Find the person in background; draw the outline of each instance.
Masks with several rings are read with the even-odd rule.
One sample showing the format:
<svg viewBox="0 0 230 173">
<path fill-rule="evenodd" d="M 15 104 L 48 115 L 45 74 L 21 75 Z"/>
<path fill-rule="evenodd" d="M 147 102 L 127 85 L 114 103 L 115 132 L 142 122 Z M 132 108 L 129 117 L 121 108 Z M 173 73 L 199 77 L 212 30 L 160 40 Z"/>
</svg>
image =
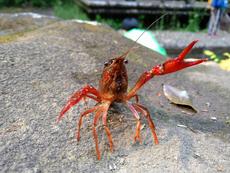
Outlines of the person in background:
<svg viewBox="0 0 230 173">
<path fill-rule="evenodd" d="M 224 11 L 228 6 L 228 0 L 208 0 L 208 4 L 210 9 L 210 16 L 208 28 L 208 34 L 211 35 L 216 35 L 217 32 L 219 27 L 221 18 L 223 15 Z"/>
</svg>

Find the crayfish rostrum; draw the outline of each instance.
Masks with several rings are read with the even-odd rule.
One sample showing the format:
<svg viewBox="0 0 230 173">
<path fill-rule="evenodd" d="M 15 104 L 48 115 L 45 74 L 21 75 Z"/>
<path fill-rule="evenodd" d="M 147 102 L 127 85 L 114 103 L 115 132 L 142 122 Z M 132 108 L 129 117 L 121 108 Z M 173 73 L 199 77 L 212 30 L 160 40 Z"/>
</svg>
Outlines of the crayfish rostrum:
<svg viewBox="0 0 230 173">
<path fill-rule="evenodd" d="M 112 136 L 107 124 L 107 118 L 108 110 L 110 106 L 113 102 L 121 102 L 127 105 L 133 114 L 137 122 L 134 138 L 135 141 L 141 141 L 140 134 L 141 125 L 139 113 L 143 115 L 147 120 L 152 133 L 155 144 L 158 144 L 158 139 L 155 131 L 155 127 L 150 115 L 148 109 L 139 103 L 138 98 L 137 91 L 148 81 L 155 76 L 162 75 L 178 71 L 187 67 L 193 66 L 201 63 L 207 60 L 203 59 L 189 61 L 185 61 L 184 59 L 186 55 L 192 48 L 197 41 L 197 39 L 188 45 L 180 54 L 178 57 L 167 60 L 162 64 L 156 65 L 149 71 L 144 72 L 140 77 L 134 86 L 130 91 L 127 91 L 128 87 L 128 77 L 126 67 L 126 63 L 128 63 L 126 56 L 128 55 L 129 51 L 118 57 L 111 59 L 105 63 L 98 89 L 90 85 L 86 85 L 81 89 L 75 92 L 61 111 L 58 117 L 57 121 L 59 122 L 64 115 L 71 107 L 75 105 L 82 100 L 88 98 L 92 99 L 98 103 L 93 107 L 84 111 L 80 116 L 78 124 L 78 129 L 76 135 L 78 142 L 80 139 L 80 131 L 83 117 L 91 113 L 95 113 L 92 128 L 93 135 L 95 142 L 97 158 L 100 159 L 100 153 L 98 143 L 98 137 L 96 129 L 96 126 L 100 118 L 102 118 L 102 123 L 108 139 L 111 152 L 113 149 L 113 143 Z M 130 102 L 130 98 L 137 98 L 135 103 Z"/>
</svg>

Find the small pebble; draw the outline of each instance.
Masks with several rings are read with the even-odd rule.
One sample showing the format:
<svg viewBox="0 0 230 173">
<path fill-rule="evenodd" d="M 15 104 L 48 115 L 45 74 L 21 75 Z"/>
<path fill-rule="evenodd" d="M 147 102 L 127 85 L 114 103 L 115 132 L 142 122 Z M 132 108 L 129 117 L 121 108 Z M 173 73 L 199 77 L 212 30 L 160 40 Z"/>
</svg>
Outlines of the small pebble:
<svg viewBox="0 0 230 173">
<path fill-rule="evenodd" d="M 225 170 L 224 169 L 222 165 L 217 165 L 217 171 L 221 172 Z"/>
<path fill-rule="evenodd" d="M 183 113 L 189 115 L 194 115 L 192 113 L 184 111 L 180 111 Z"/>
<path fill-rule="evenodd" d="M 201 157 L 199 153 L 194 153 L 194 158 L 200 158 Z"/>
<path fill-rule="evenodd" d="M 207 107 L 210 107 L 211 104 L 208 102 L 206 104 Z"/>
<path fill-rule="evenodd" d="M 113 163 L 109 164 L 109 168 L 112 172 L 112 170 L 116 170 L 117 166 Z"/>
<path fill-rule="evenodd" d="M 120 164 L 123 165 L 124 165 L 125 161 L 125 159 L 123 158 L 120 159 Z"/>
<path fill-rule="evenodd" d="M 215 117 L 211 117 L 211 120 L 216 121 L 218 119 Z"/>
<path fill-rule="evenodd" d="M 145 124 L 142 125 L 140 130 L 143 130 L 145 128 Z"/>
<path fill-rule="evenodd" d="M 187 128 L 187 126 L 181 124 L 177 124 L 177 127 Z"/>
<path fill-rule="evenodd" d="M 225 122 L 226 124 L 230 124 L 230 120 L 226 120 Z"/>
</svg>

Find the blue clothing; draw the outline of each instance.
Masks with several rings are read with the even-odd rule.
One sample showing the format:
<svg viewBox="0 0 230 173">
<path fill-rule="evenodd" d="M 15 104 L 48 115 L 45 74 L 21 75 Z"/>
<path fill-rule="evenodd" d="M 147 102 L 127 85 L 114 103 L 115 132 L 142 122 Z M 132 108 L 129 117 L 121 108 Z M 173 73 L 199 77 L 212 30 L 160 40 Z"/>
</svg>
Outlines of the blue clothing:
<svg viewBox="0 0 230 173">
<path fill-rule="evenodd" d="M 212 0 L 211 6 L 213 6 L 215 8 L 227 8 L 228 6 L 228 0 Z"/>
<path fill-rule="evenodd" d="M 209 19 L 208 34 L 211 35 L 216 35 L 218 29 L 220 24 L 221 17 L 223 16 L 224 12 L 224 11 L 228 6 L 228 0 L 212 0 L 211 5 L 213 7 L 210 12 L 211 12 L 210 21 Z"/>
</svg>

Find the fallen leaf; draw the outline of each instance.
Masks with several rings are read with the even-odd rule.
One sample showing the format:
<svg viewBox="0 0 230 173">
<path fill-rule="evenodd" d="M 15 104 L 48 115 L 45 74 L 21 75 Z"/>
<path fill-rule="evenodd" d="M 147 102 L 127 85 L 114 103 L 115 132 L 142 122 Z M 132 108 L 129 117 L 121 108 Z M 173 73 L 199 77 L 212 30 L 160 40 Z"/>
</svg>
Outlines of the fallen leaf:
<svg viewBox="0 0 230 173">
<path fill-rule="evenodd" d="M 194 111 L 198 112 L 196 108 L 193 105 L 192 99 L 191 98 L 188 94 L 187 91 L 183 90 L 180 90 L 172 86 L 168 85 L 163 85 L 163 90 L 164 94 L 171 102 L 175 104 L 188 106 L 191 107 Z"/>
</svg>

